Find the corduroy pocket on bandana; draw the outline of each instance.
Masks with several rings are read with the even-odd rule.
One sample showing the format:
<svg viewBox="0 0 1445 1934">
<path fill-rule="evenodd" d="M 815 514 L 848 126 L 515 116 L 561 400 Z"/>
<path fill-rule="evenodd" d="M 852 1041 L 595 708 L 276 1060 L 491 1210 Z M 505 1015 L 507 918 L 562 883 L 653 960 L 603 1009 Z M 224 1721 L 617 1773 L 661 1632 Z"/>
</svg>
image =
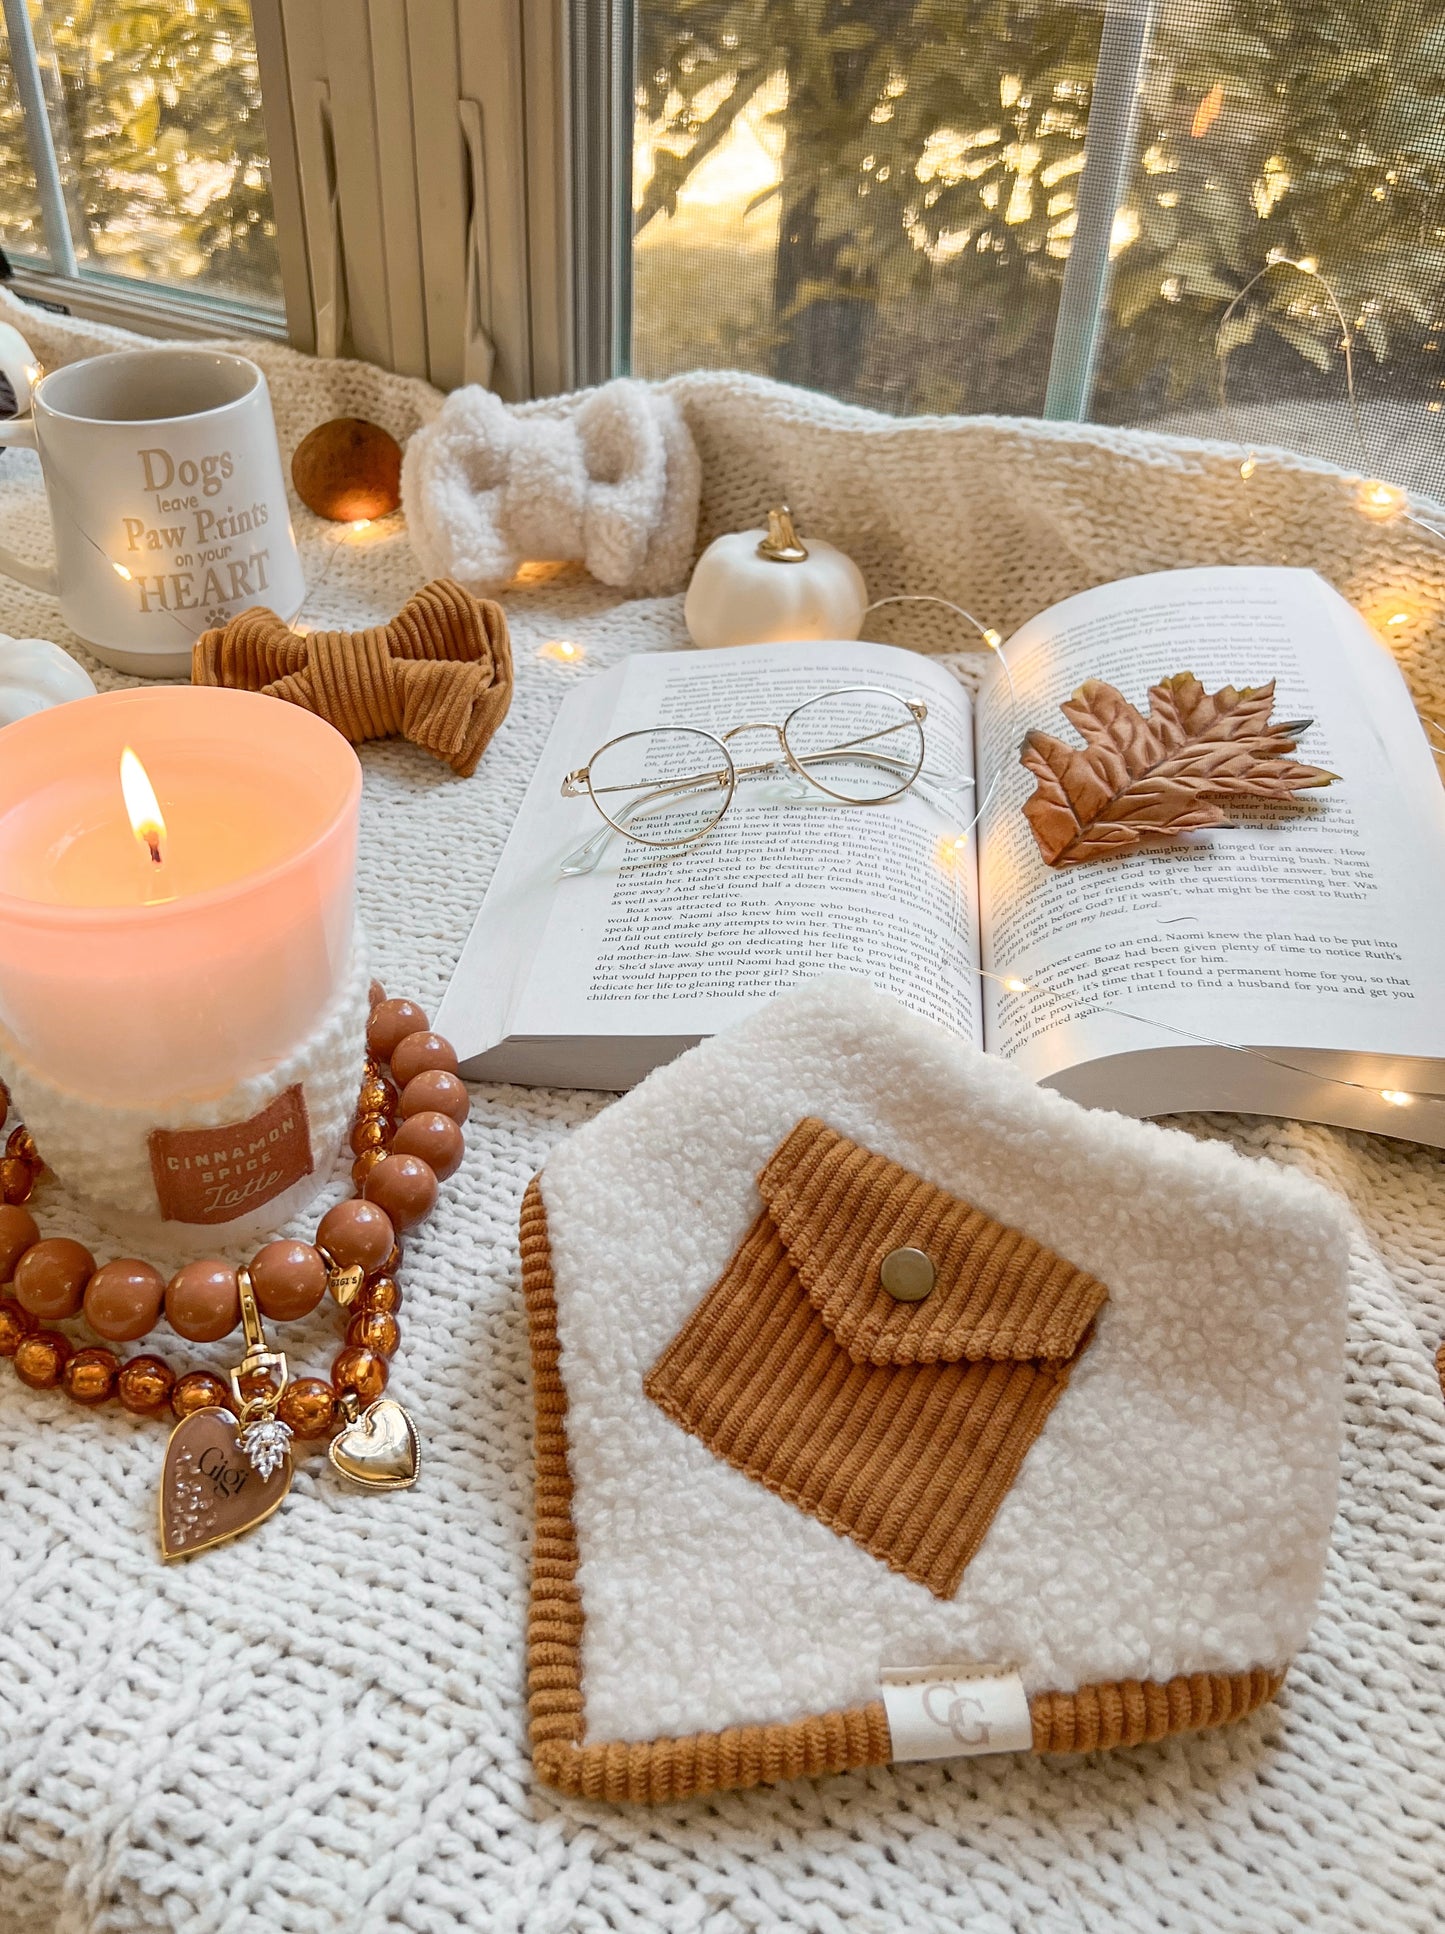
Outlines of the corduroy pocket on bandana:
<svg viewBox="0 0 1445 1934">
<path fill-rule="evenodd" d="M 652 1368 L 644 1385 L 650 1399 L 718 1456 L 938 1596 L 950 1599 L 1087 1344 L 1108 1292 L 1105 1285 L 1048 1248 L 812 1119 L 805 1119 L 781 1143 L 758 1179 L 764 1207 L 724 1272 Z"/>
</svg>

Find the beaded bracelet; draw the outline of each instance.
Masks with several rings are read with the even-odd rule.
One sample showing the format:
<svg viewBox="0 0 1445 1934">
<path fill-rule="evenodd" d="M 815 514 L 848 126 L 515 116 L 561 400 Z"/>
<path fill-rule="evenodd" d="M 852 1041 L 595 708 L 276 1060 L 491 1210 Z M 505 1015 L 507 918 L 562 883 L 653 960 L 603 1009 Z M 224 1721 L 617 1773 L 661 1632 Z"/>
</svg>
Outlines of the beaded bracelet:
<svg viewBox="0 0 1445 1934">
<path fill-rule="evenodd" d="M 122 1257 L 100 1267 L 79 1241 L 43 1238 L 27 1207 L 44 1162 L 23 1124 L 10 1132 L 0 1168 L 0 1356 L 12 1357 L 18 1377 L 32 1388 L 62 1387 L 75 1402 L 94 1408 L 114 1398 L 133 1415 L 174 1415 L 159 1498 L 161 1550 L 166 1559 L 187 1556 L 236 1536 L 271 1516 L 291 1487 L 293 1438 L 329 1439 L 329 1462 L 347 1480 L 369 1490 L 404 1489 L 417 1479 L 420 1447 L 411 1418 L 384 1390 L 399 1341 L 401 1236 L 417 1226 L 433 1208 L 440 1183 L 460 1165 L 469 1100 L 451 1045 L 431 1031 L 422 1008 L 373 984 L 365 1063 L 351 1139 L 355 1196 L 332 1207 L 320 1221 L 314 1243 L 272 1240 L 241 1269 L 219 1259 L 187 1263 L 167 1281 L 147 1262 Z M 349 1321 L 329 1377 L 291 1377 L 285 1353 L 269 1349 L 261 1318 L 287 1323 L 309 1314 L 329 1291 Z M 138 1341 L 154 1327 L 163 1311 L 176 1335 L 212 1343 L 243 1327 L 246 1350 L 227 1382 L 209 1370 L 175 1373 L 161 1357 L 144 1353 L 122 1361 L 107 1344 Z M 60 1330 L 41 1326 L 80 1315 L 103 1343 L 76 1349 Z M 0 1130 L 4 1127 L 10 1099 L 0 1084 Z"/>
</svg>

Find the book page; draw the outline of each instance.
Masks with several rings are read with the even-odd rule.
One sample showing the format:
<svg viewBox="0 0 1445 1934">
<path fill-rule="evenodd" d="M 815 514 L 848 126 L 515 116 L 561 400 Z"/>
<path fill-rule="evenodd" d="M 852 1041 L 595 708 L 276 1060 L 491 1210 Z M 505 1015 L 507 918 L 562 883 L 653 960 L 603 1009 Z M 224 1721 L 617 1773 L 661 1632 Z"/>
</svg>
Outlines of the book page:
<svg viewBox="0 0 1445 1934">
<path fill-rule="evenodd" d="M 1149 575 L 1084 593 L 1027 625 L 1004 647 L 1018 702 L 996 672 L 979 702 L 980 777 L 987 797 L 982 838 L 981 887 L 986 1046 L 1018 1062 L 1034 1079 L 1076 1090 L 1061 1072 L 1113 1056 L 1212 1042 L 1319 1051 L 1321 1072 L 1354 1055 L 1394 1057 L 1401 1088 L 1421 1083 L 1420 1062 L 1445 1054 L 1445 1025 L 1438 996 L 1445 931 L 1445 801 L 1423 733 L 1393 659 L 1350 606 L 1313 572 L 1214 568 Z M 1226 805 L 1232 825 L 1187 834 L 1177 843 L 1060 870 L 1046 867 L 1020 810 L 1035 781 L 1018 763 L 1019 742 L 1031 726 L 1077 742 L 1057 707 L 1089 676 L 1109 681 L 1145 713 L 1149 685 L 1187 668 L 1212 689 L 1277 681 L 1275 717 L 1314 719 L 1294 756 L 1342 775 L 1338 784 L 1297 795 L 1298 802 Z"/>
<path fill-rule="evenodd" d="M 650 1036 L 692 1040 L 715 1031 L 789 987 L 828 970 L 857 974 L 974 1043 L 981 1039 L 976 874 L 972 837 L 959 834 L 975 816 L 971 700 L 949 673 L 912 653 L 864 641 L 744 647 L 724 651 L 640 654 L 579 687 L 564 703 L 439 1019 L 468 1062 L 501 1040 Z M 844 806 L 778 772 L 739 785 L 726 817 L 695 845 L 664 853 L 613 835 L 592 871 L 565 877 L 562 867 L 603 825 L 590 798 L 562 798 L 560 781 L 614 735 L 659 726 L 695 725 L 719 734 L 745 722 L 782 722 L 801 701 L 841 686 L 875 685 L 928 706 L 924 781 L 896 802 L 867 807 Z M 737 764 L 765 761 L 779 751 L 776 735 L 761 731 L 730 742 Z"/>
</svg>

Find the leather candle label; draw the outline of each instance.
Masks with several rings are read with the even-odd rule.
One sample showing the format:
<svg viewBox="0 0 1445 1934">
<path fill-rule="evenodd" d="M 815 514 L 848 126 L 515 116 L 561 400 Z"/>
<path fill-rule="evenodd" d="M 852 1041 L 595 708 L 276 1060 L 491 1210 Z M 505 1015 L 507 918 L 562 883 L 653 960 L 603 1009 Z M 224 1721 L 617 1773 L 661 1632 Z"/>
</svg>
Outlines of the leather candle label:
<svg viewBox="0 0 1445 1934">
<path fill-rule="evenodd" d="M 154 1129 L 149 1139 L 152 1173 L 163 1219 L 203 1225 L 225 1224 L 266 1205 L 314 1170 L 304 1091 L 299 1084 L 289 1088 L 249 1121 L 208 1129 Z"/>
</svg>

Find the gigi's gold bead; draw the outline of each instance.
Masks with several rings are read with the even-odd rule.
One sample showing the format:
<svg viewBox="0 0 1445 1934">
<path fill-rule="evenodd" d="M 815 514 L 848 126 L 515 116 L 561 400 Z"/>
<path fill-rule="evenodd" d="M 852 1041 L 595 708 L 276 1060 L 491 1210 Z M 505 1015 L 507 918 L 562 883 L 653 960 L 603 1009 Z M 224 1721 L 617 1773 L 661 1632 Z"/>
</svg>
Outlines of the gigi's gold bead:
<svg viewBox="0 0 1445 1934">
<path fill-rule="evenodd" d="M 393 1315 L 400 1309 L 403 1300 L 401 1288 L 394 1278 L 388 1275 L 382 1275 L 363 1288 L 357 1302 L 358 1310 Z"/>
<path fill-rule="evenodd" d="M 322 1378 L 306 1377 L 290 1381 L 282 1395 L 278 1407 L 278 1417 L 300 1438 L 316 1438 L 328 1435 L 335 1420 L 336 1398 L 331 1384 Z"/>
<path fill-rule="evenodd" d="M 120 1368 L 119 1360 L 111 1350 L 97 1347 L 80 1349 L 66 1361 L 62 1373 L 62 1381 L 68 1395 L 79 1404 L 89 1407 L 106 1402 L 114 1392 Z"/>
<path fill-rule="evenodd" d="M 397 1099 L 396 1092 L 390 1083 L 380 1078 L 365 1080 L 358 1095 L 357 1113 L 361 1116 L 376 1116 L 389 1115 L 395 1110 Z"/>
<path fill-rule="evenodd" d="M 17 1303 L 10 1298 L 0 1301 L 0 1357 L 14 1356 L 19 1346 L 37 1327 L 36 1320 Z"/>
<path fill-rule="evenodd" d="M 116 1394 L 122 1406 L 131 1414 L 146 1415 L 161 1409 L 171 1397 L 176 1381 L 174 1373 L 164 1361 L 154 1356 L 142 1355 L 132 1358 L 123 1365 L 117 1379 Z"/>
<path fill-rule="evenodd" d="M 385 1159 L 388 1152 L 384 1146 L 365 1149 L 353 1163 L 351 1172 L 353 1184 L 359 1195 L 363 1192 L 367 1176 L 378 1163 Z"/>
<path fill-rule="evenodd" d="M 337 1355 L 332 1365 L 332 1380 L 338 1392 L 353 1391 L 363 1407 L 369 1405 L 383 1395 L 388 1375 L 388 1366 L 385 1359 L 365 1349 L 348 1346 Z"/>
<path fill-rule="evenodd" d="M 17 1375 L 29 1387 L 39 1389 L 52 1387 L 60 1382 L 72 1349 L 66 1337 L 58 1332 L 41 1330 L 23 1338 L 14 1352 L 14 1362 Z"/>
<path fill-rule="evenodd" d="M 22 1124 L 16 1127 L 7 1139 L 6 1148 L 7 1156 L 25 1161 L 35 1168 L 42 1166 L 38 1150 L 29 1129 Z"/>
<path fill-rule="evenodd" d="M 183 1376 L 177 1381 L 171 1394 L 171 1408 L 178 1421 L 204 1407 L 231 1407 L 230 1389 L 219 1377 L 209 1372 L 197 1371 Z"/>
</svg>

